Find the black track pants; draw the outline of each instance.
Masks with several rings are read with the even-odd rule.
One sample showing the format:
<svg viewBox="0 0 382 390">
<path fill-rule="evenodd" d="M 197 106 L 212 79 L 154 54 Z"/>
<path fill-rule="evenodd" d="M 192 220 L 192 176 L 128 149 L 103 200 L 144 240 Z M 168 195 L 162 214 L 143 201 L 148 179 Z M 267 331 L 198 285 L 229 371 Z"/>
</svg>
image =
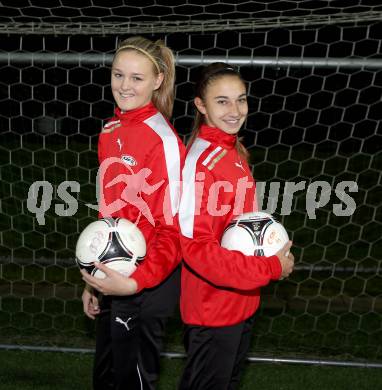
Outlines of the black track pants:
<svg viewBox="0 0 382 390">
<path fill-rule="evenodd" d="M 154 390 L 159 375 L 160 355 L 166 322 L 168 318 L 173 312 L 179 297 L 179 270 L 174 273 L 163 285 L 154 290 L 130 297 L 104 297 L 101 301 L 101 311 L 97 320 L 96 349 L 93 373 L 93 390 Z"/>
<path fill-rule="evenodd" d="M 187 359 L 185 368 L 179 386 L 179 390 L 232 390 L 237 389 L 239 383 L 241 371 L 250 343 L 252 331 L 253 320 L 253 316 L 245 321 L 235 325 L 223 327 L 216 327 L 186 326 L 185 337 L 185 346 L 187 354 Z"/>
</svg>

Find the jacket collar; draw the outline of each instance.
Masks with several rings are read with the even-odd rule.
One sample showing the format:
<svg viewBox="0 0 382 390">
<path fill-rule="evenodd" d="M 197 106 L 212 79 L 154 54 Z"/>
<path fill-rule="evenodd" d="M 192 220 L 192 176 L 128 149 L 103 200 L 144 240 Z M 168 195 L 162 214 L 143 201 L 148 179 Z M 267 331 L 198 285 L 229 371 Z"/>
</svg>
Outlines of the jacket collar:
<svg viewBox="0 0 382 390">
<path fill-rule="evenodd" d="M 237 135 L 232 135 L 227 133 L 220 129 L 215 127 L 211 127 L 203 123 L 199 129 L 198 137 L 202 138 L 211 142 L 219 145 L 227 149 L 231 149 L 235 147 L 236 142 L 237 138 Z"/>
<path fill-rule="evenodd" d="M 123 121 L 137 121 L 141 122 L 150 117 L 156 114 L 158 111 L 157 109 L 151 101 L 147 105 L 131 110 L 123 112 L 119 107 L 116 107 L 115 112 L 116 117 L 120 120 Z"/>
</svg>

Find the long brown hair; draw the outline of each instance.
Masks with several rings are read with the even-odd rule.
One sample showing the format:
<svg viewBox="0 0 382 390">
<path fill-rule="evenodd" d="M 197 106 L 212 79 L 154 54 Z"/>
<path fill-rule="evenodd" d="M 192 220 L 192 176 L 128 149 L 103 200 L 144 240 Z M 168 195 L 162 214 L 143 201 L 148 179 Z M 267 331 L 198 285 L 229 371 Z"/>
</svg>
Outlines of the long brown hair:
<svg viewBox="0 0 382 390">
<path fill-rule="evenodd" d="M 228 64 L 221 62 L 214 62 L 203 68 L 199 78 L 195 85 L 195 97 L 199 97 L 200 99 L 204 100 L 208 86 L 213 82 L 220 78 L 227 76 L 234 76 L 238 77 L 245 86 L 245 83 L 241 76 L 234 67 Z M 192 131 L 187 144 L 188 148 L 193 142 L 197 138 L 200 126 L 204 123 L 205 119 L 203 114 L 198 110 L 196 109 Z M 248 160 L 249 153 L 239 138 L 237 138 L 235 147 L 240 156 L 247 160 Z"/>
<path fill-rule="evenodd" d="M 164 77 L 160 87 L 153 92 L 152 100 L 157 109 L 168 119 L 170 119 L 172 115 L 174 102 L 175 67 L 175 60 L 172 50 L 166 46 L 163 41 L 159 40 L 154 42 L 143 37 L 135 36 L 124 40 L 119 43 L 117 50 L 114 56 L 113 62 L 116 57 L 121 51 L 134 50 L 141 54 L 145 55 L 150 59 L 153 64 L 153 70 L 155 74 L 163 73 Z"/>
</svg>

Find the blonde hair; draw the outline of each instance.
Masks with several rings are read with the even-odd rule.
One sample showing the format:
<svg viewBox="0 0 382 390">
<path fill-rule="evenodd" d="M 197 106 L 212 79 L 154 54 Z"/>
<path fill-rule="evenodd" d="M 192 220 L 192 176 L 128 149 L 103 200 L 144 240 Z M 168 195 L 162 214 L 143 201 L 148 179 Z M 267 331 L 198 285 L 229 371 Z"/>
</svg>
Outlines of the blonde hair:
<svg viewBox="0 0 382 390">
<path fill-rule="evenodd" d="M 113 62 L 118 54 L 123 51 L 130 50 L 134 50 L 141 54 L 146 56 L 153 63 L 153 70 L 155 74 L 163 73 L 164 77 L 160 87 L 156 90 L 153 91 L 152 101 L 156 107 L 167 119 L 171 118 L 173 110 L 174 100 L 175 68 L 175 59 L 172 50 L 166 46 L 163 41 L 159 40 L 154 42 L 143 37 L 137 36 L 135 37 L 131 37 L 120 42 L 114 56 Z"/>
<path fill-rule="evenodd" d="M 195 97 L 199 97 L 200 99 L 204 100 L 205 95 L 207 87 L 214 81 L 222 77 L 227 76 L 236 76 L 245 84 L 241 76 L 232 66 L 225 63 L 220 62 L 216 62 L 208 65 L 203 68 L 200 76 L 195 86 Z M 204 115 L 197 109 L 196 112 L 193 125 L 192 132 L 187 143 L 187 147 L 190 147 L 198 135 L 200 126 L 205 122 Z M 237 137 L 235 147 L 240 156 L 248 161 L 249 153 L 245 147 L 242 143 L 240 138 Z"/>
</svg>

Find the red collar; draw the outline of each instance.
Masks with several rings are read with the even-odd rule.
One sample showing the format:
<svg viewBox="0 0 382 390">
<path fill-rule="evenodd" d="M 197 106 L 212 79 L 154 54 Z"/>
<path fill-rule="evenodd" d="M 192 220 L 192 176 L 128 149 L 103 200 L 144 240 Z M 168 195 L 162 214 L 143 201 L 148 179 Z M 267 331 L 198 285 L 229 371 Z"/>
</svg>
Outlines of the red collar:
<svg viewBox="0 0 382 390">
<path fill-rule="evenodd" d="M 227 133 L 220 129 L 215 127 L 211 127 L 203 123 L 199 129 L 198 137 L 202 138 L 211 142 L 219 145 L 227 149 L 234 148 L 237 140 L 237 135 L 232 135 Z"/>
<path fill-rule="evenodd" d="M 115 110 L 115 114 L 118 119 L 131 121 L 132 120 L 141 122 L 150 117 L 156 114 L 158 111 L 157 109 L 152 102 L 151 102 L 146 105 L 135 109 L 123 112 L 122 112 L 118 106 Z"/>
</svg>

